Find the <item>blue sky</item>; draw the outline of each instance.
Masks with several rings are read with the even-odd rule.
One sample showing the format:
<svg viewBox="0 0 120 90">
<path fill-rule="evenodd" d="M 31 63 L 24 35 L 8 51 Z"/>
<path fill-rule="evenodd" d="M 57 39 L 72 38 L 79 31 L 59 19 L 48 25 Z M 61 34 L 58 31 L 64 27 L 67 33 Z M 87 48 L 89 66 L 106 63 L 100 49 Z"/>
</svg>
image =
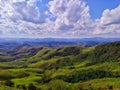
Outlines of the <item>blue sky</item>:
<svg viewBox="0 0 120 90">
<path fill-rule="evenodd" d="M 120 0 L 0 0 L 0 37 L 24 37 L 28 38 L 28 37 L 32 38 L 57 37 L 70 37 L 74 38 L 91 37 L 120 37 L 120 12 L 119 14 L 120 8 Z"/>
<path fill-rule="evenodd" d="M 119 4 L 120 6 L 120 0 L 86 0 L 87 4 L 89 5 L 90 9 L 91 18 L 96 19 L 96 18 L 100 18 L 101 17 L 104 10 L 107 9 L 111 9 L 116 8 Z"/>
</svg>

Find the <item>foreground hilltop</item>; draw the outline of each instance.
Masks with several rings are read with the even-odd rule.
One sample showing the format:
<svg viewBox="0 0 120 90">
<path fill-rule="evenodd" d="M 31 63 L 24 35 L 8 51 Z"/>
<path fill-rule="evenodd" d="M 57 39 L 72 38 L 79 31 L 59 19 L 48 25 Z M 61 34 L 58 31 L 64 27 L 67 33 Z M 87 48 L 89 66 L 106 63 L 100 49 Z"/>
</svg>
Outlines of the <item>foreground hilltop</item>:
<svg viewBox="0 0 120 90">
<path fill-rule="evenodd" d="M 1 63 L 0 64 L 1 71 L 0 76 L 0 85 L 2 90 L 8 89 L 19 90 L 67 90 L 105 90 L 120 89 L 120 42 L 111 42 L 113 43 L 109 43 L 97 45 L 90 47 L 86 47 L 77 45 L 73 46 L 52 47 L 45 47 L 41 46 L 37 47 L 29 46 L 24 46 L 24 45 L 18 48 L 11 51 L 7 51 L 5 52 L 1 51 L 0 56 L 1 60 L 0 58 Z M 32 89 L 29 88 L 34 88 Z"/>
</svg>

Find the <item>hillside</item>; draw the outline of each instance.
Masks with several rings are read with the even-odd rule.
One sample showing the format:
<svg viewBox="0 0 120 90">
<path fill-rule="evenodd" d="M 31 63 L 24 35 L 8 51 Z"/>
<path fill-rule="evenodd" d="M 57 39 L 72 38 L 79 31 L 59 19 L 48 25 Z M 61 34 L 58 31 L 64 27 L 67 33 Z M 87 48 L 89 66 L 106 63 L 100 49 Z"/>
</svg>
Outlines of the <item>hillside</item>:
<svg viewBox="0 0 120 90">
<path fill-rule="evenodd" d="M 78 45 L 71 46 L 51 47 L 39 46 L 35 46 L 23 45 L 12 50 L 3 52 L 1 49 L 0 54 L 0 71 L 1 69 L 0 76 L 0 90 L 120 90 L 120 42 L 113 42 L 111 43 L 101 44 L 90 47 L 86 47 Z"/>
</svg>

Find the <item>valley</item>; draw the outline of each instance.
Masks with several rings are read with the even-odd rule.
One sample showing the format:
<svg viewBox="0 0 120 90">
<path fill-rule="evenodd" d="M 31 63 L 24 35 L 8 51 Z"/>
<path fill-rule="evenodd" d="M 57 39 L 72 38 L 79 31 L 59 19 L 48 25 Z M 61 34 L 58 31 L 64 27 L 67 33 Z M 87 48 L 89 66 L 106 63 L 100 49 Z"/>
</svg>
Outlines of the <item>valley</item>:
<svg viewBox="0 0 120 90">
<path fill-rule="evenodd" d="M 117 42 L 101 43 L 90 46 L 74 44 L 76 45 L 64 45 L 54 46 L 34 45 L 22 44 L 12 48 L 6 49 L 7 47 L 1 49 L 0 52 L 0 90 L 119 90 L 120 88 L 120 41 L 115 41 Z"/>
</svg>

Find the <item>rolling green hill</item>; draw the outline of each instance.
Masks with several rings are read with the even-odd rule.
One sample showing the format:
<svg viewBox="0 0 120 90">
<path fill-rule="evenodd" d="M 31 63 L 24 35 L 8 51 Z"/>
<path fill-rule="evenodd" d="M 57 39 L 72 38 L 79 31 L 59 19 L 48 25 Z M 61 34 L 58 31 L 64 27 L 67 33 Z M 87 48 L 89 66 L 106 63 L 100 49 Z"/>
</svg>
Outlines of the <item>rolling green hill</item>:
<svg viewBox="0 0 120 90">
<path fill-rule="evenodd" d="M 91 47 L 75 46 L 54 47 L 34 47 L 25 46 L 21 47 L 18 49 L 11 52 L 5 52 L 7 53 L 0 52 L 0 62 L 1 60 L 0 67 L 0 90 L 120 90 L 120 42 L 112 42 L 114 43 L 103 44 Z M 4 57 L 6 59 L 1 59 L 1 57 L 3 58 Z"/>
</svg>

